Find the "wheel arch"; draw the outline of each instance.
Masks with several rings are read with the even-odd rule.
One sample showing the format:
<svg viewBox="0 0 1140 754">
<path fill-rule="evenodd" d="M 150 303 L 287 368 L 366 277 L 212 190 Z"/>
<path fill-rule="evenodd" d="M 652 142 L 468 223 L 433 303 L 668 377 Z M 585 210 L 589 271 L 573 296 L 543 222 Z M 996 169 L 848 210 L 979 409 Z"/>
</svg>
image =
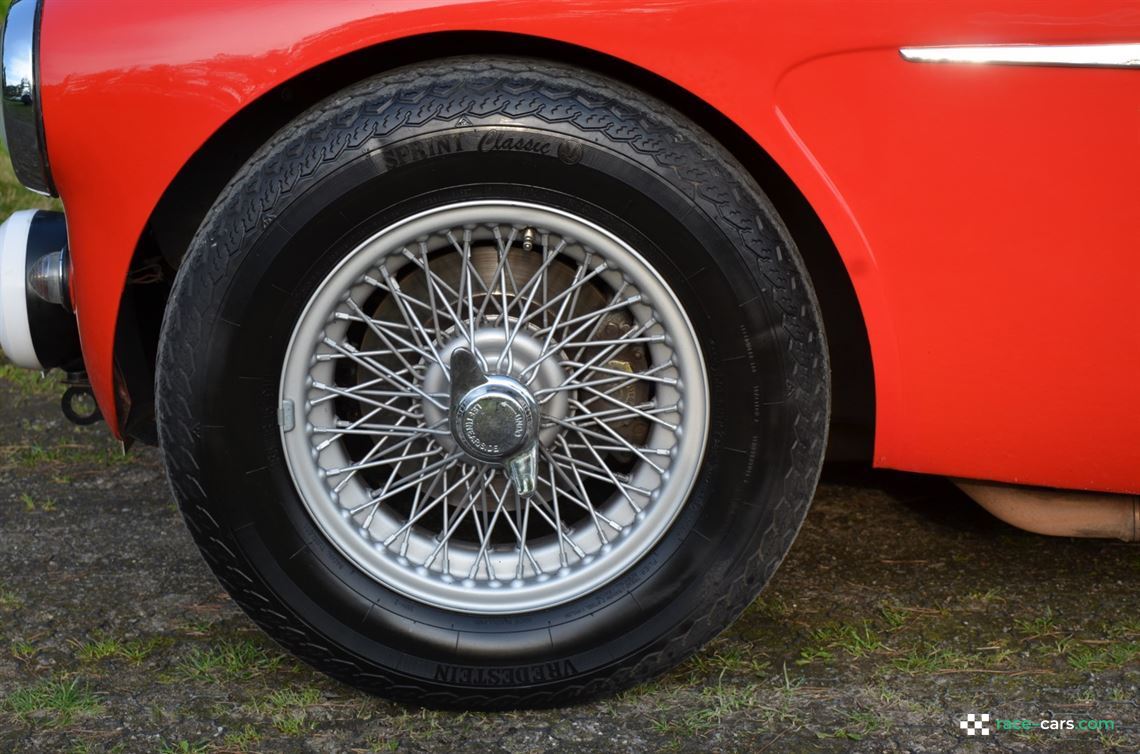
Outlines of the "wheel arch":
<svg viewBox="0 0 1140 754">
<path fill-rule="evenodd" d="M 118 429 L 126 436 L 148 442 L 155 441 L 153 384 L 158 335 L 172 276 L 200 223 L 230 179 L 260 146 L 291 120 L 322 99 L 358 81 L 397 67 L 463 54 L 517 55 L 579 66 L 621 82 L 664 101 L 700 125 L 735 156 L 774 203 L 801 252 L 821 306 L 829 342 L 833 379 L 832 429 L 828 453 L 829 460 L 871 461 L 874 441 L 875 399 L 874 369 L 864 315 L 842 257 L 815 210 L 789 176 L 754 138 L 719 110 L 684 87 L 635 64 L 584 47 L 548 39 L 503 32 L 438 32 L 379 43 L 321 63 L 274 87 L 240 109 L 204 142 L 174 177 L 151 212 L 132 258 L 116 321 L 114 355 L 121 406 Z"/>
</svg>

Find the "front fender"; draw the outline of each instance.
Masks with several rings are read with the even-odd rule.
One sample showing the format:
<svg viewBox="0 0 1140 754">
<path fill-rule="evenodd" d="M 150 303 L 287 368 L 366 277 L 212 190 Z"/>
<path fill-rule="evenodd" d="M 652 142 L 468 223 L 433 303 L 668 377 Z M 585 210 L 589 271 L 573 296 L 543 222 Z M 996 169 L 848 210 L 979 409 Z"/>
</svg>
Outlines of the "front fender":
<svg viewBox="0 0 1140 754">
<path fill-rule="evenodd" d="M 446 32 L 493 32 L 553 40 L 613 57 L 675 83 L 735 123 L 769 154 L 807 198 L 837 247 L 860 302 L 874 363 L 877 465 L 962 476 L 1127 491 L 1140 490 L 1135 461 L 1123 448 L 1140 446 L 1136 423 L 1118 422 L 1120 395 L 1135 414 L 1136 319 L 1123 305 L 1124 282 L 1136 278 L 1136 229 L 1119 205 L 1139 167 L 1137 100 L 1140 74 L 1116 71 L 939 67 L 904 62 L 897 48 L 913 44 L 1097 42 L 1140 38 L 1140 12 L 1126 0 L 957 0 L 951 3 L 820 0 L 436 0 L 321 3 L 247 0 L 189 5 L 122 0 L 118 4 L 47 2 L 43 23 L 41 79 L 47 142 L 56 184 L 66 205 L 75 271 L 74 295 L 90 382 L 104 414 L 117 430 L 114 341 L 121 297 L 130 261 L 155 206 L 183 165 L 223 124 L 286 81 L 349 53 L 403 39 Z M 1042 293 L 1059 294 L 1072 274 L 1062 258 L 1040 265 L 1042 234 L 1021 234 L 1044 214 L 1058 237 L 1076 239 L 1086 262 L 1112 272 L 1101 280 L 1108 295 L 1081 288 L 1076 315 Z M 1111 124 L 1095 141 L 1043 103 L 1067 97 L 1089 108 L 1088 121 Z M 1090 411 L 1041 411 L 1057 395 L 1094 396 Z M 1057 175 L 1042 167 L 1046 142 L 1071 151 Z M 1045 334 L 1054 329 L 1068 338 L 1099 327 L 1098 336 L 1057 349 Z M 1058 182 L 1080 185 L 1080 201 L 1070 206 L 1048 187 Z M 979 337 L 995 321 L 1001 336 L 981 347 Z M 1097 166 L 1119 165 L 1098 182 Z M 1100 371 L 1086 369 L 1088 358 L 1101 358 Z M 1099 347 L 1111 341 L 1128 347 L 1107 352 Z M 946 157 L 963 137 L 968 149 Z M 1098 301 L 1112 318 L 1094 317 Z M 1116 214 L 1098 215 L 1100 203 Z"/>
</svg>

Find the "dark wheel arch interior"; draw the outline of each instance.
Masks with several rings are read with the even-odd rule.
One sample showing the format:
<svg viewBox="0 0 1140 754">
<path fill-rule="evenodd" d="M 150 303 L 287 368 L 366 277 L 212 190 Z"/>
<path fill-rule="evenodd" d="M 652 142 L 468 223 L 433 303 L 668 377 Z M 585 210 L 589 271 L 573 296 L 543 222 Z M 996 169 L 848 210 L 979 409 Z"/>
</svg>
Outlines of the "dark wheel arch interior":
<svg viewBox="0 0 1140 754">
<path fill-rule="evenodd" d="M 829 461 L 869 462 L 873 452 L 875 404 L 872 360 L 863 317 L 848 275 L 831 238 L 800 191 L 760 145 L 719 111 L 674 83 L 624 61 L 580 47 L 539 38 L 497 33 L 453 32 L 402 39 L 363 49 L 313 68 L 267 92 L 231 118 L 187 162 L 160 199 L 135 252 L 119 312 L 115 346 L 116 373 L 130 399 L 120 397 L 124 436 L 149 443 L 154 442 L 154 369 L 159 329 L 172 277 L 196 230 L 227 182 L 260 146 L 290 121 L 325 97 L 358 81 L 400 66 L 463 54 L 519 55 L 579 66 L 630 85 L 671 105 L 708 131 L 741 162 L 774 203 L 801 251 L 822 309 L 832 365 L 832 422 L 828 453 Z"/>
</svg>

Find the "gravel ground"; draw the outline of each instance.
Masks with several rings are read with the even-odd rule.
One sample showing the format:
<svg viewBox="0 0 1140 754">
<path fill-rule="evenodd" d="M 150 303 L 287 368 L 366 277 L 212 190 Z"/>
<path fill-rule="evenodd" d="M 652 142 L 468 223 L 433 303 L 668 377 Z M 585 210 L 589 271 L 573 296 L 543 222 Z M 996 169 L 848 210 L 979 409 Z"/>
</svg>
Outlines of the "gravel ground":
<svg viewBox="0 0 1140 754">
<path fill-rule="evenodd" d="M 1140 751 L 1140 547 L 1113 542 L 1042 538 L 996 522 L 943 481 L 879 473 L 834 475 L 822 487 L 793 552 L 763 596 L 721 637 L 672 674 L 613 699 L 564 710 L 494 714 L 460 714 L 401 707 L 341 687 L 284 655 L 235 608 L 203 565 L 170 498 L 156 451 L 143 447 L 124 457 L 101 426 L 79 429 L 64 422 L 56 406 L 60 387 L 0 364 L 0 752 L 339 752 L 472 750 L 485 751 L 916 751 Z M 1115 731 L 995 730 L 990 736 L 965 736 L 958 720 L 971 711 L 1006 720 L 1112 720 Z"/>
</svg>

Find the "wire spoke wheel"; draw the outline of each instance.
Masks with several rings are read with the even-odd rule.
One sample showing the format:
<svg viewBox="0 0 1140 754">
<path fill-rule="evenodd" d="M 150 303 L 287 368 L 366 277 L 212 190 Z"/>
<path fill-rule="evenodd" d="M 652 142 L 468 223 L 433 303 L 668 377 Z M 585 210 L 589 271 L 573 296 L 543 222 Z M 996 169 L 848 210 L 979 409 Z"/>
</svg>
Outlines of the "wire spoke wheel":
<svg viewBox="0 0 1140 754">
<path fill-rule="evenodd" d="M 490 56 L 412 65 L 368 79 L 319 104 L 283 129 L 237 174 L 202 224 L 180 270 L 163 320 L 155 408 L 165 460 L 184 516 L 209 565 L 239 605 L 278 642 L 322 672 L 370 692 L 427 706 L 496 709 L 578 703 L 629 687 L 676 665 L 726 627 L 764 587 L 789 549 L 811 501 L 828 437 L 830 370 L 819 309 L 794 241 L 769 200 L 730 153 L 666 103 L 588 71 L 538 60 Z"/>
<path fill-rule="evenodd" d="M 308 511 L 335 546 L 356 565 L 391 589 L 438 607 L 476 613 L 516 613 L 551 607 L 597 589 L 628 569 L 658 541 L 683 506 L 702 459 L 707 435 L 707 379 L 697 336 L 673 293 L 636 250 L 588 220 L 552 208 L 512 201 L 481 201 L 442 206 L 388 227 L 353 250 L 316 290 L 291 336 L 281 382 L 282 411 L 296 417 L 282 429 L 286 462 Z M 457 390 L 460 359 L 470 359 L 478 385 Z"/>
</svg>

